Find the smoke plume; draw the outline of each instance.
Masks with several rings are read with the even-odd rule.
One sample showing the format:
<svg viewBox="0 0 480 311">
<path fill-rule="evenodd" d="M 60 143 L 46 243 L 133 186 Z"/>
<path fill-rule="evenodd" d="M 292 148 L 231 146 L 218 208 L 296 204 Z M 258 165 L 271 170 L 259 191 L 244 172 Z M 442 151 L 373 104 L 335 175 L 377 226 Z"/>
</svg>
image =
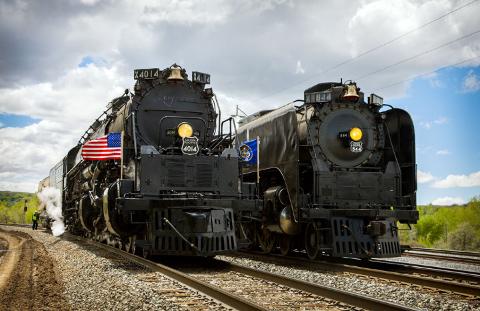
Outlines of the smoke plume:
<svg viewBox="0 0 480 311">
<path fill-rule="evenodd" d="M 53 219 L 53 223 L 51 225 L 52 234 L 55 236 L 59 236 L 65 232 L 65 226 L 63 220 L 61 195 L 60 190 L 52 187 L 47 187 L 37 194 L 37 195 L 41 201 L 45 206 L 46 211 L 49 217 Z"/>
</svg>

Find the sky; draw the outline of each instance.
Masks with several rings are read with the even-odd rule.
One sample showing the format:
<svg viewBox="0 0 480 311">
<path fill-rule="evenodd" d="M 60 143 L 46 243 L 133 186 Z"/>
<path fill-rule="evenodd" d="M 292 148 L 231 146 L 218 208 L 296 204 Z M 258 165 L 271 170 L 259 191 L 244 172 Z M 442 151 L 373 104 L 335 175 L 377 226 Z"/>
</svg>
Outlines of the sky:
<svg viewBox="0 0 480 311">
<path fill-rule="evenodd" d="M 0 190 L 35 192 L 38 183 L 78 140 L 90 123 L 102 112 L 109 100 L 122 94 L 124 89 L 133 87 L 133 69 L 138 68 L 166 68 L 176 62 L 188 71 L 208 72 L 225 116 L 233 114 L 237 105 L 248 114 L 264 109 L 271 109 L 302 97 L 303 90 L 319 82 L 353 79 L 367 95 L 373 92 L 383 97 L 386 103 L 408 110 L 414 119 L 416 133 L 418 200 L 419 204 L 463 204 L 480 192 L 480 0 L 399 0 L 395 1 L 365 0 L 360 1 L 338 0 L 311 1 L 255 0 L 232 1 L 226 0 L 192 1 L 114 0 L 50 1 L 0 0 Z"/>
</svg>

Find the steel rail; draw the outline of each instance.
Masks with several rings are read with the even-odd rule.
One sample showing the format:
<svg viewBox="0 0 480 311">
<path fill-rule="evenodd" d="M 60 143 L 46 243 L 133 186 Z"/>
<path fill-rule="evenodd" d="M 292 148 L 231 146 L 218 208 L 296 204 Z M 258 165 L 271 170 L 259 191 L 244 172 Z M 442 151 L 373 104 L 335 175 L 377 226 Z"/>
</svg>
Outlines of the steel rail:
<svg viewBox="0 0 480 311">
<path fill-rule="evenodd" d="M 424 258 L 438 260 L 452 261 L 455 262 L 473 264 L 480 265 L 480 258 L 475 258 L 457 257 L 435 253 L 426 253 L 408 250 L 408 251 L 403 252 L 402 256 L 406 256 Z"/>
<path fill-rule="evenodd" d="M 293 288 L 323 297 L 361 308 L 374 311 L 393 310 L 418 310 L 398 304 L 365 296 L 330 287 L 295 279 L 285 276 L 264 271 L 228 262 L 222 261 L 222 264 L 226 264 L 227 268 L 233 271 L 276 283 L 282 285 Z"/>
<path fill-rule="evenodd" d="M 419 276 L 400 273 L 399 272 L 387 271 L 364 267 L 361 267 L 339 264 L 342 270 L 347 272 L 389 280 L 396 281 L 409 284 L 413 284 L 425 287 L 458 293 L 459 294 L 471 296 L 480 296 L 480 286 L 452 281 Z"/>
<path fill-rule="evenodd" d="M 72 238 L 86 243 L 102 249 L 120 256 L 130 261 L 138 264 L 154 271 L 159 272 L 185 285 L 219 301 L 224 304 L 241 311 L 265 311 L 268 310 L 243 298 L 232 294 L 217 287 L 201 281 L 170 267 L 160 264 L 126 252 L 117 248 L 77 236 L 69 234 L 65 234 L 68 238 Z"/>
<path fill-rule="evenodd" d="M 217 287 L 201 281 L 175 269 L 169 267 L 126 252 L 117 248 L 95 241 L 67 233 L 62 237 L 73 239 L 93 246 L 106 251 L 117 255 L 154 271 L 160 272 L 166 276 L 217 300 L 226 305 L 238 310 L 244 311 L 257 310 L 266 311 L 267 309 L 238 296 L 232 294 Z M 397 304 L 373 298 L 367 297 L 337 289 L 290 278 L 285 276 L 278 275 L 222 261 L 233 271 L 270 281 L 283 285 L 354 306 L 374 311 L 393 310 L 405 311 L 414 309 Z"/>
<path fill-rule="evenodd" d="M 241 297 L 234 295 L 214 286 L 196 279 L 184 273 L 166 266 L 135 255 L 124 251 L 109 245 L 71 234 L 66 232 L 63 237 L 71 240 L 73 239 L 77 241 L 82 242 L 114 254 L 119 255 L 119 256 L 153 271 L 159 272 L 166 276 L 219 301 L 224 304 L 241 311 L 268 311 L 263 307 L 255 304 Z M 25 226 L 12 224 L 11 226 L 23 227 Z"/>
<path fill-rule="evenodd" d="M 440 249 L 432 248 L 427 248 L 411 247 L 409 248 L 405 248 L 405 251 L 417 251 L 430 253 L 434 253 L 447 254 L 461 256 L 480 257 L 480 252 L 463 251 L 457 250 Z"/>
<path fill-rule="evenodd" d="M 480 286 L 452 281 L 419 276 L 400 273 L 399 272 L 387 271 L 364 267 L 352 266 L 343 264 L 339 264 L 342 270 L 347 272 L 389 280 L 396 281 L 409 284 L 413 284 L 425 287 L 458 293 L 459 294 L 471 296 L 480 296 Z"/>
<path fill-rule="evenodd" d="M 274 274 L 222 261 L 222 264 L 226 264 L 228 269 L 255 277 L 270 281 L 293 288 L 354 306 L 374 311 L 392 310 L 405 311 L 414 309 L 397 304 L 373 298 L 367 297 L 337 289 L 294 279 L 284 276 Z M 73 235 L 67 233 L 67 236 L 113 253 L 152 270 L 157 271 L 175 280 L 201 292 L 229 306 L 238 310 L 260 310 L 265 311 L 266 309 L 241 297 L 232 294 L 208 283 L 201 281 L 173 268 L 160 264 L 126 252 L 108 245 Z"/>
<path fill-rule="evenodd" d="M 402 265 L 403 271 L 387 271 L 366 266 L 364 267 L 341 263 L 335 263 L 323 261 L 313 261 L 303 258 L 275 255 L 255 255 L 258 256 L 271 259 L 273 257 L 277 258 L 280 262 L 288 263 L 290 265 L 296 265 L 300 262 L 302 263 L 302 267 L 314 266 L 323 269 L 327 268 L 327 269 L 341 272 L 345 272 L 374 277 L 382 279 L 395 281 L 409 284 L 413 284 L 429 288 L 457 293 L 458 294 L 469 296 L 480 296 L 480 286 L 476 285 L 461 283 L 453 281 L 437 279 L 409 274 L 405 274 L 405 272 L 412 272 L 405 269 Z M 471 276 L 471 279 L 476 282 L 480 283 L 480 276 Z M 465 274 L 460 273 L 455 275 L 456 278 L 464 280 Z M 415 268 L 415 272 L 420 273 L 425 271 Z M 449 273 L 449 278 L 453 278 L 453 273 Z"/>
<path fill-rule="evenodd" d="M 392 310 L 405 311 L 414 309 L 397 304 L 373 298 L 367 297 L 337 289 L 294 279 L 284 276 L 274 274 L 226 262 L 221 262 L 227 265 L 227 269 L 277 283 L 283 285 L 354 306 L 374 311 Z M 121 256 L 129 260 L 152 270 L 157 271 L 175 280 L 201 292 L 229 306 L 238 310 L 260 310 L 265 311 L 267 309 L 238 296 L 232 294 L 208 283 L 201 281 L 173 268 L 160 264 L 126 252 L 108 245 L 102 244 L 98 242 L 68 234 L 68 236 Z"/>
<path fill-rule="evenodd" d="M 379 259 L 371 260 L 364 266 L 371 267 L 375 269 L 405 273 L 427 274 L 433 277 L 438 277 L 450 279 L 457 279 L 471 282 L 480 284 L 480 273 L 470 271 L 466 271 L 454 269 L 437 267 L 418 264 L 399 262 L 395 262 L 387 261 Z"/>
<path fill-rule="evenodd" d="M 347 292 L 342 290 L 311 283 L 231 263 L 224 262 L 233 271 L 274 282 L 283 285 L 354 306 L 371 310 L 413 310 L 404 306 Z M 66 233 L 65 237 L 75 239 L 116 254 L 126 259 L 150 269 L 161 273 L 209 296 L 229 306 L 239 310 L 267 310 L 262 307 L 235 295 L 229 293 L 217 287 L 198 280 L 177 270 L 126 252 L 117 248 L 84 238 Z M 255 254 L 251 256 L 264 257 L 270 259 L 274 257 L 280 258 L 285 262 L 296 264 L 300 261 L 304 264 L 321 265 L 322 269 L 328 266 L 342 271 L 402 282 L 469 295 L 480 296 L 480 286 L 459 283 L 442 280 L 431 279 L 387 271 L 336 263 L 313 261 L 298 257 L 270 256 Z M 391 265 L 391 263 L 379 262 L 374 264 Z M 421 268 L 415 267 L 419 273 L 424 272 Z M 478 276 L 472 277 L 478 282 Z M 403 269 L 409 268 L 402 264 Z M 447 274 L 451 277 L 452 273 Z"/>
</svg>

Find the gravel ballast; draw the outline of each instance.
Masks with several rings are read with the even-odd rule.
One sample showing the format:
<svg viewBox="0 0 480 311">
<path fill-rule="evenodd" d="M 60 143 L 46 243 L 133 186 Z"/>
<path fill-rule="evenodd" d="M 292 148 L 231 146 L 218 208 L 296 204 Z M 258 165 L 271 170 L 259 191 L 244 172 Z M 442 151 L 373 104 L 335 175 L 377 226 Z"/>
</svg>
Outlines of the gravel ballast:
<svg viewBox="0 0 480 311">
<path fill-rule="evenodd" d="M 63 296 L 74 310 L 231 310 L 229 308 L 215 300 L 196 291 L 157 272 L 152 272 L 142 267 L 101 251 L 94 251 L 80 244 L 57 237 L 42 231 L 34 231 L 24 228 L 5 227 L 2 229 L 22 231 L 28 233 L 36 240 L 43 244 L 54 261 L 56 278 L 63 283 L 64 289 Z"/>
<path fill-rule="evenodd" d="M 432 290 L 422 289 L 413 285 L 397 284 L 374 278 L 348 273 L 340 273 L 311 270 L 290 267 L 258 260 L 244 258 L 225 256 L 217 256 L 218 259 L 224 260 L 257 269 L 287 276 L 298 279 L 355 293 L 383 300 L 402 304 L 409 307 L 425 310 L 456 310 L 454 311 L 476 310 L 480 309 L 480 299 L 468 299 L 462 296 L 444 293 L 439 293 Z"/>
<path fill-rule="evenodd" d="M 6 230 L 15 230 L 25 232 L 44 245 L 54 263 L 56 279 L 63 284 L 63 297 L 74 310 L 229 310 L 229 308 L 215 300 L 185 286 L 157 272 L 153 272 L 100 250 L 95 250 L 82 244 L 57 237 L 42 231 L 33 231 L 27 228 L 0 227 Z M 306 281 L 384 300 L 399 303 L 409 307 L 425 310 L 480 310 L 480 299 L 468 299 L 462 296 L 420 288 L 413 285 L 397 284 L 383 280 L 353 274 L 292 267 L 258 260 L 228 256 L 217 256 L 217 258 L 254 268 Z M 449 264 L 457 264 L 448 262 L 447 267 L 452 268 Z"/>
</svg>

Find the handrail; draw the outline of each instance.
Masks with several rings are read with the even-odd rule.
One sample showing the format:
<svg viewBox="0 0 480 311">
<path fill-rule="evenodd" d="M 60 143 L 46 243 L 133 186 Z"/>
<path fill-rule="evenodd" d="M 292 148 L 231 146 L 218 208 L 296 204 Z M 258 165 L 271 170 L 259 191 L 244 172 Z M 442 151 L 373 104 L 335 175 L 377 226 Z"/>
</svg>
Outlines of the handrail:
<svg viewBox="0 0 480 311">
<path fill-rule="evenodd" d="M 237 134 L 236 125 L 234 120 L 233 117 L 230 117 L 221 122 L 219 129 L 219 136 L 217 136 L 221 139 L 215 143 L 211 148 L 213 150 L 219 146 L 228 138 L 232 141 L 235 140 L 235 144 L 237 151 L 238 149 L 237 138 Z M 229 133 L 227 134 L 223 134 L 223 130 L 224 124 L 229 121 Z M 232 122 L 235 133 L 233 140 L 232 139 Z M 230 144 L 231 146 L 231 141 Z"/>
</svg>

